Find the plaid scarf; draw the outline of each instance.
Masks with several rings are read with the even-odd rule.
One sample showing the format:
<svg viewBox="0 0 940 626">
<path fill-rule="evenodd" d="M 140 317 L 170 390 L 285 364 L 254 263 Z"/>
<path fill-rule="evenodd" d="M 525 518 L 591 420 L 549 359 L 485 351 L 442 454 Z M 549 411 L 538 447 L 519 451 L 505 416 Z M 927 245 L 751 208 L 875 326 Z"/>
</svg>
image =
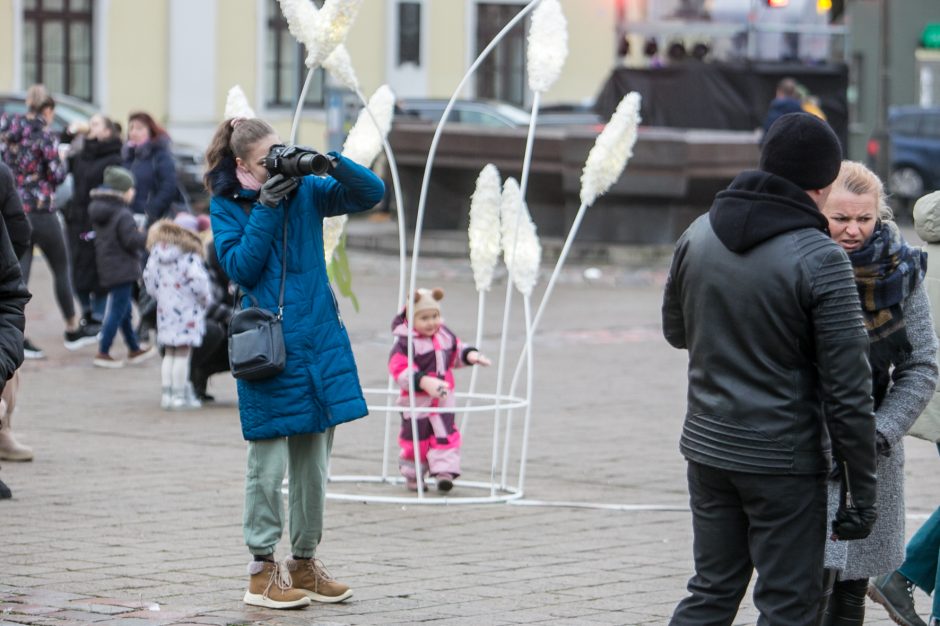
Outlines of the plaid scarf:
<svg viewBox="0 0 940 626">
<path fill-rule="evenodd" d="M 912 347 L 907 336 L 901 305 L 924 278 L 927 265 L 927 254 L 923 250 L 909 246 L 894 223 L 879 221 L 872 235 L 862 248 L 848 254 L 854 269 L 855 279 L 862 305 L 864 321 L 870 340 L 870 360 L 873 372 L 873 389 L 875 408 L 879 406 L 885 395 L 890 381 L 890 366 L 911 353 Z"/>
</svg>

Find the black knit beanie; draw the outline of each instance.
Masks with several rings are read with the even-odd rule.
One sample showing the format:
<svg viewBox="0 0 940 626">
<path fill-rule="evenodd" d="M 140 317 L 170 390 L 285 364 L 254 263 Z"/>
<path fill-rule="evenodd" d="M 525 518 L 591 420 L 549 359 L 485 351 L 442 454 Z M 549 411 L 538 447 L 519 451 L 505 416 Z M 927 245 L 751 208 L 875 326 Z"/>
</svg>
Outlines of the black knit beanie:
<svg viewBox="0 0 940 626">
<path fill-rule="evenodd" d="M 811 114 L 803 112 L 784 114 L 772 124 L 763 139 L 759 166 L 761 170 L 783 177 L 805 190 L 823 189 L 835 180 L 840 170 L 842 159 L 841 145 L 836 135 L 826 122 Z"/>
</svg>

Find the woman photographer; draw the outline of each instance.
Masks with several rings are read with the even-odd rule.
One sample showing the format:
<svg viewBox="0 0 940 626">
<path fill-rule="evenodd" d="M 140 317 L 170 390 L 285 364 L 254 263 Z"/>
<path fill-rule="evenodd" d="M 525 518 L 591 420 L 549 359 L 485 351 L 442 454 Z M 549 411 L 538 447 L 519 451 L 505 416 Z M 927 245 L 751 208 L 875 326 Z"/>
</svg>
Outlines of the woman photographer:
<svg viewBox="0 0 940 626">
<path fill-rule="evenodd" d="M 281 142 L 272 127 L 260 119 L 233 119 L 220 124 L 207 151 L 207 186 L 212 196 L 210 208 L 216 250 L 224 271 L 260 308 L 277 312 L 282 274 L 282 241 L 286 252 L 286 285 L 283 292 L 283 332 L 287 365 L 281 373 L 262 380 L 238 380 L 239 408 L 244 439 L 248 440 L 244 536 L 254 560 L 249 565 L 250 579 L 244 602 L 271 608 L 289 608 L 308 605 L 310 601 L 339 602 L 352 595 L 347 586 L 332 580 L 314 557 L 321 537 L 328 465 L 335 426 L 368 414 L 348 337 L 327 277 L 322 232 L 322 218 L 370 209 L 383 198 L 384 183 L 369 170 L 333 152 L 330 176 L 289 177 L 280 172 L 270 175 L 264 164 L 266 155 Z M 274 560 L 275 547 L 283 532 L 281 482 L 288 467 L 291 556 L 283 565 Z M 296 161 L 280 164 L 289 171 Z"/>
</svg>

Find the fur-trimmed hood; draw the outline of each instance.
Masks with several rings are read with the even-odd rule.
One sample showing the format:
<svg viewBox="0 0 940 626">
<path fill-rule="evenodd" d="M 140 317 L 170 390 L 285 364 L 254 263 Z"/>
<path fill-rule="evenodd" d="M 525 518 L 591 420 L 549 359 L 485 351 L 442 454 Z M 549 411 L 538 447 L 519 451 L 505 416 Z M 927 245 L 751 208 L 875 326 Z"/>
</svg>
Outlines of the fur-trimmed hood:
<svg viewBox="0 0 940 626">
<path fill-rule="evenodd" d="M 204 250 L 202 241 L 197 234 L 167 219 L 163 219 L 153 223 L 148 232 L 146 246 L 152 256 L 156 256 L 159 261 L 169 263 L 175 262 L 180 256 L 191 253 L 204 257 Z"/>
</svg>

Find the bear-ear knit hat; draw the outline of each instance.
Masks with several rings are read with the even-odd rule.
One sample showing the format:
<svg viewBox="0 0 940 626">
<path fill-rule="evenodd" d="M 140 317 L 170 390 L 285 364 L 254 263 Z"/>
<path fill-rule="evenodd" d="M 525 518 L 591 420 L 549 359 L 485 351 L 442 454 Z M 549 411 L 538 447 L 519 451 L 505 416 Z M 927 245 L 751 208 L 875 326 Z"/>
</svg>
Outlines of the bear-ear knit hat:
<svg viewBox="0 0 940 626">
<path fill-rule="evenodd" d="M 919 198 L 913 208 L 913 218 L 917 234 L 924 241 L 928 243 L 940 243 L 940 191 L 936 191 Z"/>
<path fill-rule="evenodd" d="M 763 139 L 759 167 L 763 171 L 781 176 L 805 190 L 815 190 L 827 188 L 837 177 L 842 163 L 842 150 L 838 137 L 826 122 L 811 114 L 803 112 L 784 114 L 772 124 Z"/>
<path fill-rule="evenodd" d="M 133 173 L 125 168 L 113 165 L 105 168 L 103 176 L 103 182 L 104 186 L 118 192 L 125 192 L 129 189 L 135 186 L 136 182 Z"/>
<path fill-rule="evenodd" d="M 424 310 L 432 309 L 440 311 L 440 306 L 439 301 L 443 299 L 444 295 L 443 289 L 439 288 L 430 289 L 418 288 L 415 293 L 409 313 L 415 315 Z"/>
</svg>

